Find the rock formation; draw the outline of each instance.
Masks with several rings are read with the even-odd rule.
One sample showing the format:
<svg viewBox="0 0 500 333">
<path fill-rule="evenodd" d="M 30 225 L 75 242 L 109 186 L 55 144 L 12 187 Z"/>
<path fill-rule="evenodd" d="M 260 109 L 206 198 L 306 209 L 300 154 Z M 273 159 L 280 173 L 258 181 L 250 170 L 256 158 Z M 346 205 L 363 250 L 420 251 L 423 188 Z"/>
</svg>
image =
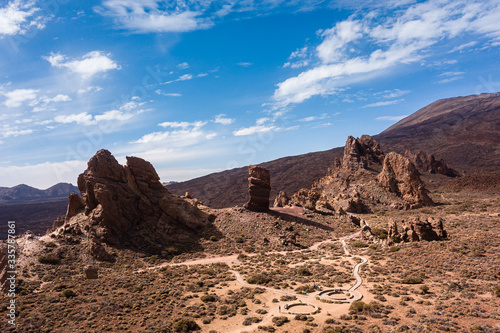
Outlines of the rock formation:
<svg viewBox="0 0 500 333">
<path fill-rule="evenodd" d="M 363 135 L 359 138 L 355 138 L 349 135 L 345 145 L 343 159 L 341 164 L 343 170 L 348 172 L 353 173 L 361 169 L 368 169 L 374 164 L 380 164 L 384 158 L 384 155 L 380 147 L 379 143 L 374 140 L 370 135 Z"/>
<path fill-rule="evenodd" d="M 417 208 L 423 206 L 433 205 L 433 202 L 428 195 L 424 185 L 419 176 L 419 172 L 408 158 L 393 152 L 391 152 L 384 158 L 382 171 L 377 177 L 378 181 L 382 187 L 402 198 L 409 208 Z"/>
<path fill-rule="evenodd" d="M 112 260 L 100 242 L 115 246 L 125 245 L 148 252 L 158 252 L 171 242 L 199 231 L 208 224 L 208 216 L 186 200 L 173 195 L 160 183 L 158 175 L 150 163 L 140 158 L 134 157 L 127 157 L 127 166 L 121 166 L 108 150 L 100 150 L 89 160 L 87 170 L 78 177 L 78 186 L 83 198 L 75 194 L 70 195 L 65 224 L 65 229 L 71 225 L 76 223 L 81 226 L 90 238 L 89 251 L 97 258 L 101 260 Z"/>
<path fill-rule="evenodd" d="M 420 172 L 428 172 L 432 174 L 442 174 L 451 177 L 455 177 L 460 176 L 458 172 L 447 165 L 443 159 L 438 160 L 432 155 L 422 151 L 418 151 L 416 154 L 412 154 L 410 150 L 406 150 L 405 155 L 415 166 Z"/>
<path fill-rule="evenodd" d="M 288 205 L 290 200 L 290 199 L 285 192 L 286 191 L 280 191 L 276 197 L 274 202 L 273 207 L 284 207 Z"/>
<path fill-rule="evenodd" d="M 395 243 L 420 241 L 424 240 L 428 241 L 441 240 L 447 238 L 447 233 L 444 228 L 442 219 L 430 217 L 425 220 L 414 216 L 407 221 L 400 221 L 399 223 L 392 219 L 388 233 L 388 243 L 390 244 Z"/>
<path fill-rule="evenodd" d="M 271 187 L 270 184 L 270 174 L 269 170 L 259 166 L 251 165 L 248 167 L 249 175 L 248 181 L 249 183 L 249 194 L 250 198 L 248 202 L 243 206 L 249 210 L 260 211 L 265 211 L 269 209 L 269 200 Z"/>
</svg>

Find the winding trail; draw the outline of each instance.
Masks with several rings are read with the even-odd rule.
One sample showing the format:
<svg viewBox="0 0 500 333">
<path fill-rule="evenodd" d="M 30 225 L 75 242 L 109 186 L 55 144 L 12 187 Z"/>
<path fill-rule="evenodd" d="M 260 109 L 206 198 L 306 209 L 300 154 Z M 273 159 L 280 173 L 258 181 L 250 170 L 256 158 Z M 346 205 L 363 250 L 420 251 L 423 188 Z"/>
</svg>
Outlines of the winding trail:
<svg viewBox="0 0 500 333">
<path fill-rule="evenodd" d="M 357 282 L 346 291 L 352 295 L 349 299 L 344 300 L 347 302 L 352 302 L 360 299 L 364 296 L 361 293 L 354 291 L 362 285 L 363 281 L 359 273 L 360 267 L 368 261 L 366 258 L 359 256 L 350 254 L 346 241 L 346 240 L 358 237 L 361 235 L 361 231 L 347 236 L 346 236 L 336 240 L 330 239 L 315 243 L 311 246 L 305 249 L 289 251 L 277 251 L 267 252 L 267 255 L 277 254 L 281 255 L 285 255 L 289 253 L 298 253 L 308 251 L 317 251 L 322 244 L 332 242 L 341 242 L 345 255 L 351 257 L 352 257 L 362 260 L 353 267 L 353 275 L 356 281 Z M 205 265 L 219 263 L 225 263 L 230 266 L 239 263 L 238 254 L 227 256 L 220 256 L 191 260 L 178 263 L 164 263 L 160 265 L 137 270 L 136 273 L 167 267 L 186 265 L 186 266 L 199 265 Z M 287 291 L 259 285 L 247 283 L 238 271 L 230 269 L 229 271 L 236 277 L 236 281 L 242 285 L 248 287 L 264 289 L 270 291 L 303 298 L 320 298 L 329 299 L 329 297 L 322 296 L 318 293 L 310 294 L 299 294 Z M 258 255 L 259 254 L 251 253 L 246 256 L 251 257 Z"/>
</svg>

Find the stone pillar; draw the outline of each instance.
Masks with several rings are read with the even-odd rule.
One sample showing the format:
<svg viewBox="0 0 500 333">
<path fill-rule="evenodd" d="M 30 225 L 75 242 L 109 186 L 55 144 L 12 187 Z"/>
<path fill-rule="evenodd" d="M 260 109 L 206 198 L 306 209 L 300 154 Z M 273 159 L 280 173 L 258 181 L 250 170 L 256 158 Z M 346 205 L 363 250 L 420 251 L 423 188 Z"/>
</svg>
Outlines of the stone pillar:
<svg viewBox="0 0 500 333">
<path fill-rule="evenodd" d="M 243 206 L 249 210 L 260 211 L 265 211 L 269 209 L 269 200 L 271 187 L 270 184 L 270 171 L 260 166 L 250 165 L 248 169 L 249 169 L 249 194 L 250 198 L 248 202 Z"/>
</svg>

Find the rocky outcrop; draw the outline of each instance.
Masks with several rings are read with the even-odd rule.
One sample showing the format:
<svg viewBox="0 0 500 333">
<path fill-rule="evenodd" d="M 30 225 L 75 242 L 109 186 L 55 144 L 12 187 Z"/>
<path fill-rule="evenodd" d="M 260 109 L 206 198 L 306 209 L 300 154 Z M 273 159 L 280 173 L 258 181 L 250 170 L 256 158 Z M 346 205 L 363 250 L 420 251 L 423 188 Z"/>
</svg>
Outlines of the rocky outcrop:
<svg viewBox="0 0 500 333">
<path fill-rule="evenodd" d="M 392 220 L 388 232 L 388 242 L 389 244 L 405 242 L 412 242 L 425 240 L 428 241 L 442 240 L 447 238 L 447 233 L 444 228 L 442 219 L 430 217 L 425 220 L 414 216 L 407 221 L 400 221 L 399 224 L 396 220 Z"/>
<path fill-rule="evenodd" d="M 370 135 L 363 135 L 359 138 L 355 138 L 349 135 L 344 148 L 344 153 L 342 163 L 341 163 L 343 170 L 348 172 L 353 173 L 361 169 L 368 169 L 374 164 L 380 164 L 384 157 L 383 153 L 378 142 L 376 142 Z"/>
<path fill-rule="evenodd" d="M 276 197 L 274 202 L 273 207 L 284 207 L 288 205 L 290 200 L 285 191 L 280 191 Z"/>
<path fill-rule="evenodd" d="M 322 194 L 313 189 L 309 190 L 310 189 L 305 189 L 303 188 L 293 195 L 290 201 L 291 204 L 302 207 L 309 210 L 314 210 L 316 206 L 317 201 L 320 199 L 321 195 Z"/>
<path fill-rule="evenodd" d="M 427 172 L 433 174 L 440 174 L 445 175 L 451 177 L 456 177 L 460 175 L 457 171 L 451 168 L 447 165 L 443 159 L 438 160 L 432 155 L 422 151 L 418 151 L 416 154 L 412 154 L 410 150 L 406 150 L 405 155 L 416 167 L 420 172 Z"/>
<path fill-rule="evenodd" d="M 271 188 L 270 183 L 270 173 L 268 169 L 259 166 L 251 165 L 248 167 L 249 175 L 248 181 L 249 183 L 249 192 L 250 200 L 243 206 L 247 209 L 255 211 L 265 211 L 269 209 L 269 200 Z"/>
<path fill-rule="evenodd" d="M 75 218 L 91 239 L 89 250 L 95 257 L 101 260 L 113 260 L 103 247 L 101 242 L 115 246 L 124 245 L 139 249 L 148 252 L 158 252 L 168 244 L 186 235 L 191 235 L 201 229 L 208 224 L 208 216 L 184 199 L 173 195 L 160 183 L 158 175 L 150 163 L 140 158 L 134 157 L 127 157 L 127 166 L 121 166 L 108 150 L 100 150 L 89 160 L 87 169 L 78 177 L 78 185 L 82 198 L 73 193 L 70 197 L 66 218 L 66 224 L 70 225 Z"/>
<path fill-rule="evenodd" d="M 377 177 L 379 184 L 387 190 L 402 198 L 409 208 L 417 208 L 423 206 L 428 206 L 434 204 L 428 195 L 424 185 L 420 178 L 418 171 L 409 159 L 397 153 L 391 152 L 384 158 L 382 171 Z"/>
</svg>

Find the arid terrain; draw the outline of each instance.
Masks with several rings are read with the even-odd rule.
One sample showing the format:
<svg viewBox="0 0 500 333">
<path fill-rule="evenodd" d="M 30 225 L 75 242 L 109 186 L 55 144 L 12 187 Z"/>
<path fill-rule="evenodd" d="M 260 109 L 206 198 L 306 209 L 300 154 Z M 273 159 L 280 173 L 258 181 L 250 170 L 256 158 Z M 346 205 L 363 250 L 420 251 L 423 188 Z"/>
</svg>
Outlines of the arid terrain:
<svg viewBox="0 0 500 333">
<path fill-rule="evenodd" d="M 265 165 L 246 167 L 234 190 L 245 201 L 223 208 L 209 205 L 190 190 L 181 196 L 173 194 L 162 185 L 153 166 L 143 159 L 128 156 L 126 165 L 120 165 L 109 151 L 99 150 L 78 179 L 79 194 L 71 194 L 65 216 L 55 221 L 51 231 L 41 237 L 24 234 L 17 238 L 16 327 L 0 320 L 0 331 L 10 332 L 395 332 L 500 332 L 500 177 L 498 165 L 498 142 L 489 149 L 491 165 L 481 171 L 484 161 L 465 169 L 462 164 L 429 154 L 437 151 L 448 157 L 446 150 L 427 151 L 416 144 L 407 152 L 403 149 L 385 149 L 389 139 L 377 136 L 348 137 L 344 148 L 329 151 L 331 158 L 321 171 L 308 173 L 301 182 L 285 185 L 286 172 L 305 168 L 302 162 L 326 153 L 284 159 L 276 183 L 274 169 Z M 0 283 L 6 288 L 6 248 L 2 247 Z M 7 318 L 10 298 L 5 293 L 1 300 L 0 316 Z M 403 122 L 401 126 L 420 126 L 432 116 L 420 111 L 421 121 Z M 490 109 L 487 117 L 498 117 L 498 109 Z M 232 170 L 228 172 L 230 180 L 241 172 Z M 484 142 L 496 139 L 481 137 Z M 498 94 L 487 98 L 498 100 Z M 424 130 L 416 130 L 416 138 Z M 444 114 L 436 111 L 436 118 Z"/>
</svg>

